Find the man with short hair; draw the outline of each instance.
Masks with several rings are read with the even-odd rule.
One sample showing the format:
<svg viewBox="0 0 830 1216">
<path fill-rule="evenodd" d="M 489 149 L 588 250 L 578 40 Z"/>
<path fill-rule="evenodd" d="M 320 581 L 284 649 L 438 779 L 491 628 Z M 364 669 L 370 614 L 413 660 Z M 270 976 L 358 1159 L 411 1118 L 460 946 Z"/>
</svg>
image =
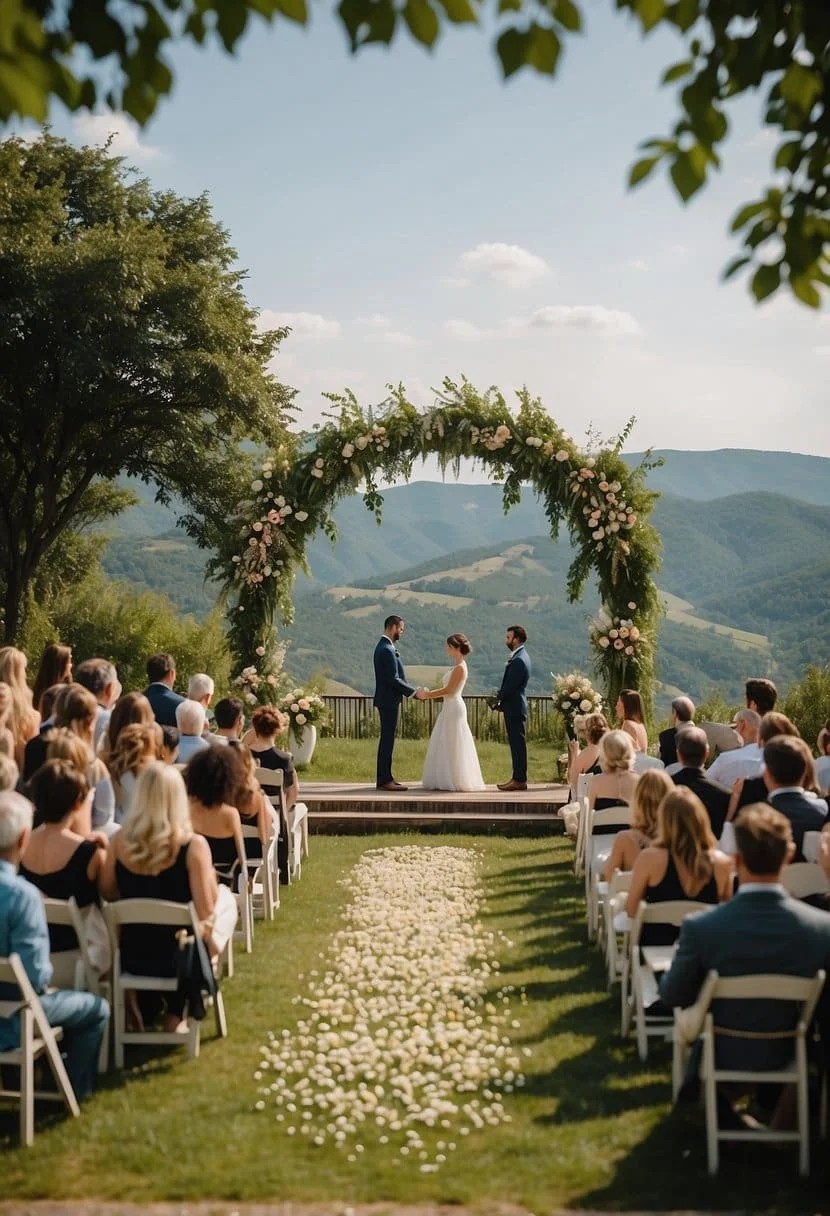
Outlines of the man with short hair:
<svg viewBox="0 0 830 1216">
<path fill-rule="evenodd" d="M 376 789 L 395 792 L 407 789 L 392 776 L 392 758 L 400 704 L 404 697 L 424 698 L 424 694 L 407 682 L 404 668 L 396 645 L 406 628 L 403 618 L 397 615 L 390 615 L 385 620 L 383 634 L 376 645 L 373 657 L 375 684 L 373 703 L 378 711 L 380 719 L 380 732 L 377 754 Z"/>
<path fill-rule="evenodd" d="M 244 721 L 244 706 L 241 700 L 231 697 L 226 697 L 217 702 L 214 711 L 216 730 L 211 737 L 214 741 L 225 743 L 229 739 L 240 740 Z"/>
<path fill-rule="evenodd" d="M 176 725 L 179 730 L 179 747 L 177 763 L 186 764 L 196 752 L 200 751 L 209 746 L 208 742 L 203 736 L 206 724 L 206 713 L 202 703 L 189 699 L 182 699 L 176 707 L 175 713 Z"/>
<path fill-rule="evenodd" d="M 199 702 L 207 712 L 215 689 L 214 680 L 205 673 L 196 673 L 190 677 L 187 692 L 187 698 Z"/>
<path fill-rule="evenodd" d="M 755 711 L 760 717 L 774 709 L 778 695 L 776 685 L 767 678 L 750 678 L 745 683 L 745 691 L 746 707 Z"/>
<path fill-rule="evenodd" d="M 758 974 L 780 974 L 809 977 L 821 969 L 830 972 L 830 914 L 789 897 L 781 883 L 781 871 L 795 853 L 789 820 L 767 805 L 757 804 L 744 808 L 735 823 L 739 891 L 730 901 L 686 918 L 682 923 L 675 958 L 660 985 L 661 999 L 670 1007 L 693 1005 L 711 969 L 724 978 Z M 782 1001 L 728 1002 L 713 1010 L 715 1024 L 733 1033 L 716 1036 L 718 1065 L 737 1069 L 770 1068 L 786 1063 L 792 1052 L 792 1039 L 784 1036 L 792 1027 L 792 1006 Z M 770 1031 L 778 1037 L 760 1039 L 753 1036 Z M 734 1109 L 725 1113 L 736 1119 Z"/>
<path fill-rule="evenodd" d="M 110 1014 L 108 1003 L 100 997 L 86 992 L 63 990 L 46 991 L 52 976 L 49 934 L 40 892 L 16 872 L 31 833 L 33 806 L 21 795 L 8 791 L 0 794 L 0 957 L 17 954 L 40 1001 L 49 1025 L 63 1027 L 61 1046 L 70 1080 L 78 1100 L 87 1098 L 95 1085 L 99 1052 Z M 19 1015 L 0 1018 L 0 1051 L 20 1047 Z M 12 999 L 15 994 L 8 987 L 0 985 L 0 1000 Z"/>
<path fill-rule="evenodd" d="M 796 851 L 795 861 L 804 862 L 803 849 L 804 834 L 808 831 L 821 831 L 825 825 L 827 814 L 827 802 L 805 794 L 803 783 L 809 749 L 800 738 L 779 735 L 772 738 L 764 747 L 763 756 L 764 769 L 763 778 L 768 792 L 767 801 L 789 820 Z"/>
<path fill-rule="evenodd" d="M 671 712 L 672 726 L 659 733 L 659 751 L 660 759 L 665 767 L 677 763 L 676 736 L 678 730 L 688 725 L 694 725 L 693 720 L 695 709 L 693 701 L 688 696 L 680 696 L 673 699 L 671 703 Z"/>
<path fill-rule="evenodd" d="M 741 746 L 736 749 L 720 753 L 706 772 L 709 780 L 717 783 L 730 791 L 738 779 L 759 776 L 763 762 L 763 751 L 757 740 L 762 718 L 755 710 L 746 708 L 738 711 L 731 725 L 741 739 Z"/>
<path fill-rule="evenodd" d="M 512 625 L 506 629 L 505 644 L 510 652 L 497 698 L 498 708 L 503 714 L 511 754 L 512 774 L 509 781 L 498 784 L 497 788 L 506 792 L 527 790 L 527 754 L 526 727 L 528 712 L 526 690 L 531 672 L 531 661 L 526 649 L 527 633 L 522 625 Z"/>
<path fill-rule="evenodd" d="M 94 728 L 93 748 L 98 751 L 109 724 L 112 710 L 121 693 L 121 687 L 115 666 L 104 658 L 92 658 L 84 661 L 75 668 L 74 679 L 95 696 L 98 707 Z"/>
<path fill-rule="evenodd" d="M 173 691 L 176 675 L 176 665 L 173 656 L 164 651 L 149 657 L 146 668 L 149 685 L 143 692 L 150 703 L 156 722 L 163 726 L 176 726 L 176 708 L 185 698 Z"/>
<path fill-rule="evenodd" d="M 697 726 L 687 726 L 677 732 L 676 743 L 680 767 L 671 777 L 675 785 L 688 787 L 697 795 L 706 808 L 715 838 L 720 837 L 728 808 L 729 794 L 709 780 L 704 768 L 708 752 L 708 743 L 705 732 Z"/>
</svg>

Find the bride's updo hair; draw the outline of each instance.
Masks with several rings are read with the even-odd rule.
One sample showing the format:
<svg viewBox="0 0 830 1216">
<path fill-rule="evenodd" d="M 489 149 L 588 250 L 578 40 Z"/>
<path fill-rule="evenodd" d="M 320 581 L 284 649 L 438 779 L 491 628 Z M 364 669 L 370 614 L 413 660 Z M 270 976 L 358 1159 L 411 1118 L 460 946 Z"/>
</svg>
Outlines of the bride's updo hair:
<svg viewBox="0 0 830 1216">
<path fill-rule="evenodd" d="M 471 652 L 472 648 L 466 636 L 460 633 L 455 633 L 446 638 L 447 645 L 455 649 L 459 650 L 461 654 L 465 657 Z"/>
</svg>

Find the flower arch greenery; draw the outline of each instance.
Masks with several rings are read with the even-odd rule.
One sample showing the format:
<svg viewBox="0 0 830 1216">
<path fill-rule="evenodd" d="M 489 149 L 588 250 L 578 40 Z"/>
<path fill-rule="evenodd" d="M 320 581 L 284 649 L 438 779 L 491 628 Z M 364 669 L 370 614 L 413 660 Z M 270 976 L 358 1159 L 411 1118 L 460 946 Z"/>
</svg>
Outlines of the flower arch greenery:
<svg viewBox="0 0 830 1216">
<path fill-rule="evenodd" d="M 443 468 L 457 469 L 466 458 L 485 466 L 502 486 L 505 511 L 520 500 L 522 488 L 528 482 L 541 497 L 554 539 L 564 522 L 575 551 L 566 586 L 570 600 L 579 600 L 588 576 L 595 571 L 602 608 L 588 626 L 596 670 L 608 703 L 613 705 L 621 687 L 636 687 L 651 705 L 655 632 L 660 608 L 652 577 L 659 563 L 659 537 L 647 518 L 656 495 L 644 487 L 647 459 L 632 471 L 621 457 L 621 449 L 633 426 L 633 418 L 614 442 L 605 445 L 592 438 L 584 451 L 526 390 L 518 393 L 518 409 L 514 416 L 498 389 L 480 393 L 469 383 L 446 380 L 431 409 L 419 411 L 400 386 L 383 405 L 365 411 L 352 394 L 330 397 L 335 407 L 327 423 L 308 435 L 287 436 L 255 473 L 216 565 L 231 596 L 230 639 L 239 669 L 251 664 L 267 671 L 276 643 L 275 620 L 293 621 L 292 591 L 296 569 L 304 568 L 307 542 L 320 529 L 336 540 L 332 511 L 337 501 L 364 486 L 364 501 L 380 522 L 383 501 L 377 482 L 410 476 L 414 460 L 434 454 Z"/>
</svg>

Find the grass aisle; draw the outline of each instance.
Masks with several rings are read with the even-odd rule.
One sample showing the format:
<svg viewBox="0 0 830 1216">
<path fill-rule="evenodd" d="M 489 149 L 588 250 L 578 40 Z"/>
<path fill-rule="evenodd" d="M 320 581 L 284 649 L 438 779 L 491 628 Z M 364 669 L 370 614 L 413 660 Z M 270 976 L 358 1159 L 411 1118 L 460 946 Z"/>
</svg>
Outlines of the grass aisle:
<svg viewBox="0 0 830 1216">
<path fill-rule="evenodd" d="M 482 1206 L 489 1200 L 522 1204 L 537 1214 L 563 1208 L 820 1211 L 827 1195 L 827 1154 L 816 1148 L 816 1179 L 805 1185 L 796 1178 L 794 1151 L 750 1149 L 724 1164 L 722 1179 L 710 1183 L 705 1174 L 702 1115 L 697 1111 L 670 1112 L 668 1047 L 653 1048 L 651 1067 L 641 1067 L 632 1044 L 619 1043 L 618 1001 L 607 996 L 599 955 L 585 944 L 580 890 L 570 871 L 571 847 L 564 841 L 443 836 L 434 842 L 410 835 L 374 837 L 315 837 L 301 884 L 284 891 L 282 907 L 273 926 L 258 925 L 254 955 L 238 955 L 237 976 L 224 986 L 231 1037 L 219 1043 L 206 1020 L 201 1059 L 187 1063 L 181 1051 L 135 1064 L 123 1078 L 109 1079 L 76 1121 L 39 1122 L 34 1148 L 24 1152 L 15 1148 L 16 1114 L 0 1114 L 0 1198 L 187 1200 L 199 1199 L 410 1203 L 433 1201 Z M 319 1148 L 306 1137 L 288 1137 L 269 1109 L 256 1112 L 258 1082 L 253 1078 L 269 1031 L 293 1030 L 304 1011 L 292 999 L 307 985 L 297 977 L 326 969 L 331 936 L 341 927 L 347 893 L 339 882 L 366 849 L 412 843 L 476 850 L 485 893 L 482 928 L 509 938 L 490 992 L 513 984 L 508 1024 L 526 1076 L 526 1085 L 503 1098 L 512 1122 L 469 1132 L 437 1172 L 425 1174 L 367 1132 L 364 1151 L 354 1163 L 328 1142 Z"/>
</svg>

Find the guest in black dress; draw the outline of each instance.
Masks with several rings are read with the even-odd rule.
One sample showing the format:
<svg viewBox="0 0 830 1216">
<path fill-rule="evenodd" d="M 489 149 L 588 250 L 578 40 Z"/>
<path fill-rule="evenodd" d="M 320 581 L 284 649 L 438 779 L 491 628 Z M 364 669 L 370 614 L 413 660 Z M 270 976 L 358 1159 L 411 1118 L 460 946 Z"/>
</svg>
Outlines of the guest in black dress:
<svg viewBox="0 0 830 1216">
<path fill-rule="evenodd" d="M 267 704 L 254 710 L 251 721 L 252 730 L 248 732 L 244 741 L 249 747 L 258 766 L 275 771 L 279 770 L 283 772 L 283 787 L 285 810 L 290 810 L 298 799 L 299 787 L 291 753 L 276 748 L 276 738 L 287 730 L 287 718 L 276 708 Z"/>
<path fill-rule="evenodd" d="M 245 862 L 245 849 L 239 813 L 232 801 L 245 780 L 245 770 L 239 750 L 230 746 L 208 745 L 192 756 L 184 772 L 186 787 L 190 803 L 190 815 L 193 828 L 205 838 L 209 846 L 214 866 L 221 881 L 231 885 L 238 870 Z"/>
</svg>

